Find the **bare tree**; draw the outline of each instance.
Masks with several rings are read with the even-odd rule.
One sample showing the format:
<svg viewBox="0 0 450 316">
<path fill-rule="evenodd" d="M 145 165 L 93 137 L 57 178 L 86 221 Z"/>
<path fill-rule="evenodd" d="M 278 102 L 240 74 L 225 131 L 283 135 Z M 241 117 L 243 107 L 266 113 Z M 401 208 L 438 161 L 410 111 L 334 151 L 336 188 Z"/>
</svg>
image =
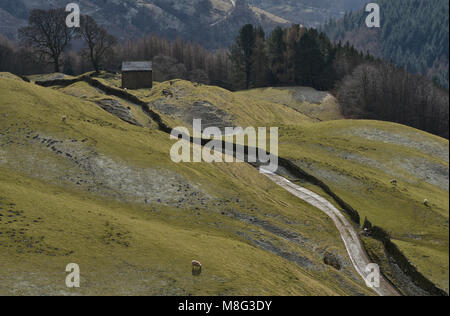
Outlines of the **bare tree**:
<svg viewBox="0 0 450 316">
<path fill-rule="evenodd" d="M 425 77 L 408 73 L 405 69 L 398 68 L 392 64 L 378 62 L 362 64 L 354 69 L 352 74 L 345 77 L 340 84 L 337 91 L 337 95 L 342 111 L 345 116 L 354 118 L 375 119 L 400 123 L 420 129 L 447 138 L 449 122 L 448 114 L 449 110 L 449 95 L 447 91 L 435 85 Z"/>
<path fill-rule="evenodd" d="M 38 9 L 35 9 L 31 11 L 29 18 L 29 25 L 20 29 L 19 31 L 19 35 L 22 45 L 30 47 L 37 54 L 41 61 L 53 63 L 55 72 L 60 72 L 60 59 L 61 55 L 74 37 L 75 33 L 75 29 L 66 27 L 66 13 L 64 9 L 51 9 L 47 11 Z"/>
<path fill-rule="evenodd" d="M 81 16 L 80 23 L 80 28 L 77 30 L 86 43 L 88 47 L 86 54 L 88 55 L 94 68 L 96 72 L 99 72 L 102 64 L 110 53 L 112 52 L 113 46 L 117 43 L 117 39 L 113 36 L 108 33 L 105 29 L 98 25 L 94 19 L 90 16 Z"/>
<path fill-rule="evenodd" d="M 14 55 L 13 49 L 11 48 L 10 43 L 6 39 L 1 36 L 0 37 L 0 71 L 9 71 L 11 66 L 12 62 L 11 62 Z"/>
</svg>

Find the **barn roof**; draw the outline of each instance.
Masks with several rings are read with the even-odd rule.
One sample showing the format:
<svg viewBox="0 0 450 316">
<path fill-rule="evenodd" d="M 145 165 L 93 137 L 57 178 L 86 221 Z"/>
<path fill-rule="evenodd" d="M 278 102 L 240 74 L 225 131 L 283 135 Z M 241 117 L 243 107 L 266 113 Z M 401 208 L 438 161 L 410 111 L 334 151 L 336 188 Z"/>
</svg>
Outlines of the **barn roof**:
<svg viewBox="0 0 450 316">
<path fill-rule="evenodd" d="M 130 62 L 126 61 L 122 63 L 122 71 L 126 72 L 135 71 L 152 71 L 152 62 L 150 61 L 146 61 Z"/>
</svg>

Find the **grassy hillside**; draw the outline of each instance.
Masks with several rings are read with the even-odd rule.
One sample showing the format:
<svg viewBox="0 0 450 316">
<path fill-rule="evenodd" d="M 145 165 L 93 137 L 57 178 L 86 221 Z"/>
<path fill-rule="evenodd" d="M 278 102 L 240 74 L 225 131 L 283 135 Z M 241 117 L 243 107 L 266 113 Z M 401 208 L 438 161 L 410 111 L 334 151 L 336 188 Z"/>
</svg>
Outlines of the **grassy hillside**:
<svg viewBox="0 0 450 316">
<path fill-rule="evenodd" d="M 273 184 L 253 168 L 245 164 L 174 164 L 168 156 L 172 143 L 138 107 L 116 100 L 127 107 L 143 126 L 129 124 L 102 109 L 96 102 L 104 98 L 113 99 L 82 83 L 59 89 L 43 88 L 3 73 L 0 77 L 0 237 L 0 294 L 70 294 L 206 295 L 373 295 L 354 271 L 339 236 L 330 219 Z M 81 266 L 81 289 L 72 290 L 65 288 L 65 266 L 73 261 Z M 332 253 L 343 264 L 340 271 L 323 264 L 325 253 Z M 192 259 L 200 260 L 204 267 L 202 275 L 196 278 L 190 272 Z M 262 121 L 270 118 L 269 113 L 258 118 Z M 243 116 L 244 122 L 252 118 Z M 143 94 L 155 92 L 138 91 Z"/>
<path fill-rule="evenodd" d="M 133 93 L 149 102 L 151 107 L 185 124 L 191 124 L 191 117 L 196 103 L 207 104 L 202 109 L 214 108 L 215 117 L 204 116 L 213 123 L 247 126 L 280 126 L 280 156 L 288 159 L 306 171 L 324 182 L 345 201 L 358 211 L 362 220 L 366 218 L 389 233 L 393 241 L 421 274 L 448 292 L 448 218 L 449 214 L 448 181 L 448 141 L 420 131 L 397 124 L 373 121 L 341 120 L 335 99 L 330 96 L 307 88 L 271 88 L 232 93 L 222 89 L 179 81 L 160 83 L 152 91 L 140 90 Z M 429 206 L 424 205 L 425 198 L 431 202 Z M 397 179 L 397 185 L 390 182 Z"/>
<path fill-rule="evenodd" d="M 448 241 L 449 233 L 448 220 L 449 214 L 448 179 L 448 141 L 404 126 L 372 121 L 353 121 L 352 120 L 321 123 L 306 129 L 286 129 L 281 136 L 280 155 L 288 158 L 329 185 L 344 200 L 358 210 L 362 220 L 366 217 L 373 223 L 389 232 L 394 242 L 419 271 L 448 292 Z M 423 205 L 425 199 L 430 200 L 430 206 Z M 398 181 L 397 185 L 390 183 L 394 179 Z"/>
<path fill-rule="evenodd" d="M 89 285 L 74 293 L 189 294 L 321 294 L 340 295 L 371 294 L 352 268 L 341 240 L 330 219 L 275 186 L 247 164 L 173 164 L 169 157 L 171 141 L 139 107 L 120 98 L 108 95 L 84 82 L 48 88 L 26 83 L 7 73 L 0 76 L 1 96 L 0 129 L 1 211 L 16 218 L 3 218 L 0 241 L 6 244 L 5 266 L 16 271 L 12 274 L 3 274 L 1 291 L 31 293 L 48 288 L 53 295 L 65 290 L 64 283 L 52 288 L 51 282 L 65 276 L 63 266 L 71 261 L 84 263 L 86 271 L 85 280 Z M 416 269 L 440 288 L 448 291 L 448 160 L 448 141 L 402 125 L 373 121 L 342 120 L 335 99 L 330 95 L 306 88 L 268 88 L 233 93 L 223 89 L 179 80 L 155 84 L 152 90 L 128 91 L 146 102 L 170 126 L 190 126 L 193 118 L 202 118 L 206 126 L 280 126 L 280 155 L 327 184 L 333 191 L 374 224 L 389 232 L 394 242 Z M 411 294 L 422 294 L 396 267 L 375 239 L 363 238 L 370 256 L 380 264 L 388 278 Z M 129 124 L 103 110 L 105 101 L 118 107 L 127 108 L 137 124 Z M 191 259 L 201 260 L 206 269 L 200 278 L 194 278 L 189 272 Z M 323 257 L 330 252 L 344 265 L 339 272 L 324 264 Z M 119 87 L 121 77 L 103 74 L 98 78 L 103 84 Z M 291 179 L 324 196 L 324 192 L 301 179 Z M 46 277 L 25 275 L 36 264 Z M 108 272 L 122 280 L 105 292 L 113 281 L 105 281 Z M 26 278 L 25 286 L 17 286 L 17 278 Z M 105 265 L 101 272 L 97 267 L 101 263 Z M 60 119 L 67 115 L 66 124 Z"/>
<path fill-rule="evenodd" d="M 222 88 L 189 82 L 182 80 L 174 80 L 166 82 L 157 83 L 152 90 L 141 89 L 128 91 L 148 103 L 151 108 L 161 113 L 166 120 L 175 119 L 180 124 L 192 124 L 192 118 L 204 118 L 205 123 L 214 123 L 218 126 L 268 126 L 303 125 L 320 121 L 342 119 L 337 102 L 331 95 L 325 92 L 320 92 L 310 88 L 266 88 L 234 93 Z M 120 75 L 103 74 L 97 79 L 106 84 L 120 89 Z"/>
</svg>

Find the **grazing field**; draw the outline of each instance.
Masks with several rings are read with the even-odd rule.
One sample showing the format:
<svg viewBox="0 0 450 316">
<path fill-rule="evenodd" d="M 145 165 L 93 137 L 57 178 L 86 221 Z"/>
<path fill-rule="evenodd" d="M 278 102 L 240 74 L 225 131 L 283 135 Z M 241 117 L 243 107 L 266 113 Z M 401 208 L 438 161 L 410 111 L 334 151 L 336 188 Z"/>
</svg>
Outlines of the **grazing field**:
<svg viewBox="0 0 450 316">
<path fill-rule="evenodd" d="M 366 217 L 372 224 L 382 228 L 390 234 L 394 242 L 417 270 L 443 290 L 448 291 L 448 261 L 449 171 L 448 140 L 401 125 L 387 122 L 356 120 L 344 120 L 340 114 L 337 102 L 331 95 L 308 88 L 266 88 L 232 93 L 219 88 L 193 84 L 184 80 L 159 84 L 146 99 L 153 108 L 163 111 L 168 104 L 166 115 L 174 118 L 187 117 L 179 114 L 190 110 L 189 105 L 205 101 L 214 105 L 223 117 L 231 117 L 230 122 L 236 126 L 279 126 L 279 155 L 290 160 L 307 172 L 323 181 L 346 202 L 358 211 L 362 224 Z M 135 94 L 145 97 L 146 91 L 139 91 Z M 431 201 L 429 206 L 424 205 L 425 200 Z M 313 190 L 321 190 L 312 185 Z M 192 124 L 188 119 L 185 124 Z"/>
<path fill-rule="evenodd" d="M 172 141 L 151 122 L 149 127 L 130 124 L 105 111 L 96 103 L 98 95 L 81 83 L 61 89 L 44 88 L 3 74 L 0 83 L 0 236 L 1 252 L 0 294 L 62 294 L 66 295 L 105 294 L 171 295 L 175 294 L 212 295 L 373 295 L 354 270 L 332 222 L 322 213 L 290 195 L 266 179 L 257 170 L 246 164 L 175 164 L 170 159 L 169 152 Z M 81 270 L 81 288 L 72 290 L 65 287 L 65 266 L 72 262 L 79 263 Z M 200 277 L 194 277 L 190 271 L 192 259 L 201 261 L 204 269 Z M 325 254 L 333 255 L 342 263 L 342 269 L 338 270 L 324 263 Z M 137 107 L 132 112 L 138 118 L 145 118 Z"/>
<path fill-rule="evenodd" d="M 293 161 L 302 168 L 325 182 L 337 194 L 359 212 L 362 225 L 365 218 L 388 232 L 395 243 L 417 269 L 441 288 L 448 292 L 448 270 L 449 204 L 448 141 L 404 126 L 381 122 L 345 120 L 341 121 L 320 123 L 305 129 L 294 128 L 286 130 L 280 137 L 280 155 Z M 430 202 L 429 206 L 423 204 L 426 198 Z"/>
<path fill-rule="evenodd" d="M 0 74 L 0 223 L 1 265 L 7 267 L 0 275 L 0 294 L 121 294 L 266 295 L 275 294 L 298 295 L 373 295 L 353 267 L 338 232 L 331 219 L 313 207 L 288 193 L 247 164 L 176 164 L 171 161 L 169 153 L 173 142 L 139 106 L 119 97 L 109 95 L 83 81 L 44 88 L 8 74 Z M 192 119 L 200 117 L 206 126 L 231 127 L 279 127 L 279 155 L 325 183 L 341 198 L 359 212 L 362 226 L 364 218 L 388 232 L 393 241 L 417 270 L 438 287 L 448 292 L 448 141 L 404 126 L 385 122 L 344 120 L 339 111 L 339 105 L 330 94 L 307 88 L 265 88 L 233 93 L 224 89 L 178 80 L 155 84 L 152 90 L 127 91 L 146 103 L 169 127 L 185 126 L 191 129 Z M 372 238 L 362 238 L 370 256 L 378 262 L 387 278 L 400 288 L 411 287 L 412 281 L 395 270 L 395 265 L 386 255 L 381 244 Z M 71 262 L 79 263 L 82 270 L 82 288 L 70 291 L 64 286 L 65 265 Z M 286 177 L 336 203 L 317 186 L 287 173 Z M 103 73 L 97 78 L 103 84 L 120 89 L 120 76 Z M 190 262 L 195 259 L 202 263 L 204 269 L 200 277 L 192 276 Z M 325 264 L 330 255 L 341 264 L 340 270 Z M 51 77 L 34 76 L 31 80 L 55 80 Z"/>
</svg>

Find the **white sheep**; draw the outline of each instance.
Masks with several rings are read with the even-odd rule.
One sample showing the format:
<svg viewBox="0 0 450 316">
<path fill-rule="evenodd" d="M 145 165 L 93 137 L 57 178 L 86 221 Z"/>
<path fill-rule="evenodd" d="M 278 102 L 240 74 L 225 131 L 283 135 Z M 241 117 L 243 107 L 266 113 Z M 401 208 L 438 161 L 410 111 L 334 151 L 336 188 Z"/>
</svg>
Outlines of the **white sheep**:
<svg viewBox="0 0 450 316">
<path fill-rule="evenodd" d="M 199 261 L 195 260 L 193 260 L 192 263 L 193 270 L 197 270 L 197 269 L 201 271 L 202 267 L 202 265 Z"/>
<path fill-rule="evenodd" d="M 62 116 L 62 122 L 65 123 L 66 123 L 67 119 L 67 116 L 63 115 L 65 116 Z"/>
<path fill-rule="evenodd" d="M 428 207 L 429 206 L 429 202 L 428 199 L 425 199 L 424 201 L 424 205 Z"/>
</svg>

